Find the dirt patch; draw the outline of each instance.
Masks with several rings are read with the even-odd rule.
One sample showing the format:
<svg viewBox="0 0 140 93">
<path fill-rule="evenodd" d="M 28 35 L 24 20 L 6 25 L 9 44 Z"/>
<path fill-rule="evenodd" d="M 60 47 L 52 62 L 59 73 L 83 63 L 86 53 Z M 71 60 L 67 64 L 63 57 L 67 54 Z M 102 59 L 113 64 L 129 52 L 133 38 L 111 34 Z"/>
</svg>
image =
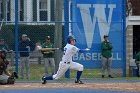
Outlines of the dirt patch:
<svg viewBox="0 0 140 93">
<path fill-rule="evenodd" d="M 140 82 L 134 82 L 130 83 L 132 82 L 126 83 L 128 82 L 123 83 L 121 82 L 117 83 L 119 82 L 111 83 L 103 83 L 99 82 L 101 83 L 87 83 L 83 84 L 67 83 L 48 83 L 44 85 L 40 83 L 17 83 L 13 85 L 2 85 L 0 86 L 0 90 L 15 89 L 36 89 L 40 88 L 38 89 L 43 88 L 76 88 L 83 89 L 87 90 L 85 89 L 102 90 L 110 90 L 125 91 L 140 92 Z"/>
</svg>

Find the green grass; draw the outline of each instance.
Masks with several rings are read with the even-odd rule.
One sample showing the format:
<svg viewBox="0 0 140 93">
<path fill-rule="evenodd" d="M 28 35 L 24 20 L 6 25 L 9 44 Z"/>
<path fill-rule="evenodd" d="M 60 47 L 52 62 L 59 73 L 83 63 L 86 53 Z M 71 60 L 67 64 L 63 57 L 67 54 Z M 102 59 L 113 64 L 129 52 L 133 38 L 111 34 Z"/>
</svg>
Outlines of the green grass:
<svg viewBox="0 0 140 93">
<path fill-rule="evenodd" d="M 40 80 L 40 79 L 44 74 L 44 66 L 42 65 L 31 65 L 30 72 L 30 79 L 33 80 Z"/>
<path fill-rule="evenodd" d="M 82 78 L 87 78 L 99 80 L 136 80 L 140 80 L 140 78 L 138 77 L 116 77 L 111 79 L 107 77 L 106 77 L 103 79 L 101 77 L 101 69 L 84 69 L 83 73 L 81 77 Z M 36 64 L 31 64 L 30 67 L 30 80 L 40 80 L 40 79 L 44 74 L 44 67 L 45 69 L 44 65 L 40 64 L 42 65 Z M 71 70 L 70 73 L 70 78 L 75 78 L 76 76 L 76 71 L 75 70 Z M 64 75 L 63 77 L 62 75 L 61 79 L 65 79 Z M 20 75 L 20 68 L 19 70 L 19 77 Z M 50 69 L 49 67 L 49 72 L 51 72 Z"/>
<path fill-rule="evenodd" d="M 101 76 L 101 72 L 100 69 L 84 69 L 83 73 L 82 74 L 81 78 L 96 78 L 94 77 L 99 78 Z M 76 71 L 75 70 L 71 70 L 71 74 L 70 72 L 71 78 L 75 78 L 76 74 Z"/>
</svg>

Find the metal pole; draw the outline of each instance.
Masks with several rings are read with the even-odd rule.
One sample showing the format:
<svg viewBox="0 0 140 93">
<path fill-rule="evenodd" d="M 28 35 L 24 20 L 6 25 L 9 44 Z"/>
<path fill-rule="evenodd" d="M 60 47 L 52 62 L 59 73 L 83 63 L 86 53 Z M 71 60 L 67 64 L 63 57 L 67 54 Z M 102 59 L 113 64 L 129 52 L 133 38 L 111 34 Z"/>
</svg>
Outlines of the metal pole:
<svg viewBox="0 0 140 93">
<path fill-rule="evenodd" d="M 69 0 L 64 0 L 64 17 L 65 21 L 64 30 L 64 41 L 65 39 L 64 44 L 68 43 L 67 42 L 67 37 L 69 34 Z M 66 79 L 67 78 L 70 78 L 70 70 L 67 70 L 65 74 Z"/>
<path fill-rule="evenodd" d="M 15 0 L 15 42 L 16 40 L 15 45 L 15 51 L 16 57 L 15 55 L 16 65 L 16 71 L 18 74 L 18 0 Z"/>
<path fill-rule="evenodd" d="M 124 64 L 123 71 L 123 76 L 126 77 L 126 0 L 123 0 L 122 11 L 123 15 L 122 13 L 123 19 L 123 50 L 124 48 L 123 55 L 123 60 Z"/>
</svg>

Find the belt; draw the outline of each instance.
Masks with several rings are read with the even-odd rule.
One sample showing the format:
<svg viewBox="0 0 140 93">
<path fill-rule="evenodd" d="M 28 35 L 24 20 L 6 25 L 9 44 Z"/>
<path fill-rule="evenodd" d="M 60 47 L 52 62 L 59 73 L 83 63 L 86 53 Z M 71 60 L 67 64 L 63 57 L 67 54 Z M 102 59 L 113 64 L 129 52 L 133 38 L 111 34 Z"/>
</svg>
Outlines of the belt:
<svg viewBox="0 0 140 93">
<path fill-rule="evenodd" d="M 70 64 L 70 62 L 69 62 L 65 62 L 63 63 Z"/>
</svg>

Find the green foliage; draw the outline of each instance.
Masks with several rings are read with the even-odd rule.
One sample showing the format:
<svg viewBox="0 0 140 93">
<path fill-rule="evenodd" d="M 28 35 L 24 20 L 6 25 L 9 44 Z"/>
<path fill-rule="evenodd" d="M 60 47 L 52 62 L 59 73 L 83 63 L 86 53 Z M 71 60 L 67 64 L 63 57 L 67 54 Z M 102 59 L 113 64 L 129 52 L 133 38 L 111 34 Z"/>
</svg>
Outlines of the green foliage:
<svg viewBox="0 0 140 93">
<path fill-rule="evenodd" d="M 13 47 L 15 43 L 15 35 L 14 31 L 15 29 L 14 25 L 4 25 L 3 24 L 2 29 L 0 33 L 0 37 L 4 39 L 5 39 L 6 43 L 9 45 L 9 49 L 10 48 Z M 10 46 L 11 46 L 11 47 L 10 47 Z"/>
</svg>

